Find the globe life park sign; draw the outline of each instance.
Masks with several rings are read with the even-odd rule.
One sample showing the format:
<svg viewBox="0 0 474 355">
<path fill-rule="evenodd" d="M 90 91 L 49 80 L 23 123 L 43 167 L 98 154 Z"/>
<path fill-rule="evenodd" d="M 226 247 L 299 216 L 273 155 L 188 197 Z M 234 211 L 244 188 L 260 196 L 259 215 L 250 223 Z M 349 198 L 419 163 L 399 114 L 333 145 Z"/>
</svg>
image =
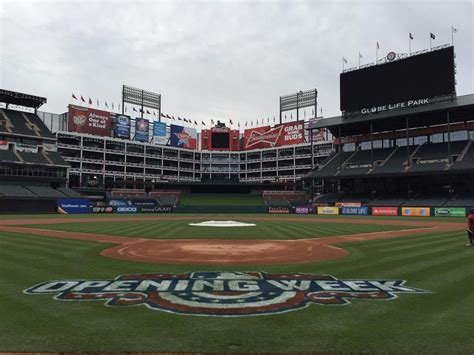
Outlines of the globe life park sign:
<svg viewBox="0 0 474 355">
<path fill-rule="evenodd" d="M 388 111 L 407 108 L 412 108 L 418 106 L 425 105 L 430 103 L 430 101 L 427 97 L 423 99 L 409 100 L 407 101 L 396 103 L 386 105 L 378 106 L 367 108 L 362 108 L 360 112 L 362 115 L 373 114 Z"/>
</svg>

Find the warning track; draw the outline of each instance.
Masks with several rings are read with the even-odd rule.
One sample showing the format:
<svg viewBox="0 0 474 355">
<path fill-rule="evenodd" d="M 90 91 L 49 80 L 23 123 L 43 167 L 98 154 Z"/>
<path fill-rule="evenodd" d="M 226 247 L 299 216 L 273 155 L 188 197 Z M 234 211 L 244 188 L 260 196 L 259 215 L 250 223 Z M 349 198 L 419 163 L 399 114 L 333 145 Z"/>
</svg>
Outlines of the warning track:
<svg viewBox="0 0 474 355">
<path fill-rule="evenodd" d="M 25 227 L 21 225 L 36 224 L 56 224 L 125 221 L 156 220 L 185 220 L 208 219 L 210 217 L 167 216 L 156 216 L 138 217 L 134 216 L 113 218 L 95 217 L 71 219 L 62 218 L 42 219 L 0 220 L 1 231 L 69 239 L 86 240 L 117 245 L 102 251 L 101 255 L 117 259 L 150 263 L 173 264 L 206 265 L 258 265 L 303 263 L 339 259 L 350 255 L 345 249 L 335 246 L 343 243 L 409 236 L 427 233 L 464 230 L 465 223 L 421 221 L 385 220 L 366 219 L 322 218 L 314 219 L 308 218 L 276 217 L 237 218 L 241 220 L 274 220 L 307 223 L 386 224 L 395 225 L 416 226 L 420 228 L 412 229 L 358 234 L 312 239 L 286 240 L 201 240 L 185 239 L 162 240 L 139 238 L 134 238 L 86 233 L 81 233 Z"/>
</svg>

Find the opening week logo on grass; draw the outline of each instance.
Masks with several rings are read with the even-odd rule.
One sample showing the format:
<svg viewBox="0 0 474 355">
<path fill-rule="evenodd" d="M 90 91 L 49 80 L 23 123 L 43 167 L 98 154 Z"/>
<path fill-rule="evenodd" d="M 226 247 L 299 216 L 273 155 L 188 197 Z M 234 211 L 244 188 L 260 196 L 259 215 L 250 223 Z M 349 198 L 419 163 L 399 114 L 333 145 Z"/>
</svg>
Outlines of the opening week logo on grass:
<svg viewBox="0 0 474 355">
<path fill-rule="evenodd" d="M 151 309 L 180 314 L 210 316 L 245 316 L 281 313 L 304 308 L 311 304 L 322 305 L 348 305 L 353 299 L 370 300 L 395 300 L 400 293 L 420 294 L 431 293 L 424 290 L 405 286 L 406 280 L 340 280 L 332 276 L 307 274 L 274 274 L 259 272 L 193 272 L 180 274 L 141 274 L 120 276 L 113 280 L 67 280 L 43 282 L 23 291 L 27 294 L 54 294 L 56 300 L 69 301 L 84 301 L 103 300 L 107 306 L 126 306 L 145 305 Z"/>
</svg>

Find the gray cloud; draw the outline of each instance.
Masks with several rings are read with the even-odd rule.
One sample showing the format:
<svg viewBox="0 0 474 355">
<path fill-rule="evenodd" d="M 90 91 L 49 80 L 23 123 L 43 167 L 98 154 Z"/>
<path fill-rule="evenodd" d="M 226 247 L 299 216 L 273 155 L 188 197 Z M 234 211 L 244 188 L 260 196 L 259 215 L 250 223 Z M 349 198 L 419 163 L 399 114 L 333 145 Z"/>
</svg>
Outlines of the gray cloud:
<svg viewBox="0 0 474 355">
<path fill-rule="evenodd" d="M 315 87 L 319 90 L 319 102 L 325 116 L 339 115 L 339 76 L 343 56 L 349 60 L 348 66 L 357 66 L 359 50 L 363 56 L 362 63 L 375 61 L 375 42 L 380 41 L 379 57 L 390 51 L 404 52 L 408 51 L 408 32 L 414 33 L 413 50 L 428 48 L 430 31 L 437 35 L 436 44 L 450 43 L 451 39 L 450 25 L 459 29 L 455 36 L 458 94 L 473 93 L 473 3 L 446 1 L 161 1 L 45 1 L 0 0 L 0 84 L 3 88 L 47 96 L 48 104 L 42 109 L 62 113 L 70 100 L 70 93 L 119 103 L 122 83 L 162 93 L 163 112 L 205 121 L 222 118 L 242 121 L 278 116 L 278 96 Z"/>
</svg>

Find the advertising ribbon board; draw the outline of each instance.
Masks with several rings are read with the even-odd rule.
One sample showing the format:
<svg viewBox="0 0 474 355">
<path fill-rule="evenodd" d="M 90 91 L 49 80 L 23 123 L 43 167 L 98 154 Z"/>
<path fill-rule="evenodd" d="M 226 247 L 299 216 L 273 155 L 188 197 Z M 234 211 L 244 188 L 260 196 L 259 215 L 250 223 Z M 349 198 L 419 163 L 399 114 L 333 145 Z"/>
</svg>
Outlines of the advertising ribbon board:
<svg viewBox="0 0 474 355">
<path fill-rule="evenodd" d="M 466 212 L 466 208 L 465 208 L 464 208 L 444 207 L 446 208 L 435 208 L 434 211 L 434 216 L 441 217 L 466 217 L 467 213 Z"/>
<path fill-rule="evenodd" d="M 413 216 L 428 217 L 431 215 L 429 207 L 402 207 L 402 216 Z"/>
<path fill-rule="evenodd" d="M 324 215 L 338 215 L 339 213 L 339 208 L 337 207 L 318 207 L 317 210 L 317 214 Z"/>
<path fill-rule="evenodd" d="M 89 199 L 73 198 L 61 198 L 57 200 L 57 207 L 58 213 L 65 214 L 74 214 L 91 213 L 91 208 Z"/>
<path fill-rule="evenodd" d="M 398 216 L 398 207 L 372 207 L 371 212 L 372 215 L 375 216 Z"/>
<path fill-rule="evenodd" d="M 341 214 L 344 215 L 368 215 L 369 213 L 369 208 L 365 206 L 361 207 L 342 207 L 341 210 Z"/>
</svg>

